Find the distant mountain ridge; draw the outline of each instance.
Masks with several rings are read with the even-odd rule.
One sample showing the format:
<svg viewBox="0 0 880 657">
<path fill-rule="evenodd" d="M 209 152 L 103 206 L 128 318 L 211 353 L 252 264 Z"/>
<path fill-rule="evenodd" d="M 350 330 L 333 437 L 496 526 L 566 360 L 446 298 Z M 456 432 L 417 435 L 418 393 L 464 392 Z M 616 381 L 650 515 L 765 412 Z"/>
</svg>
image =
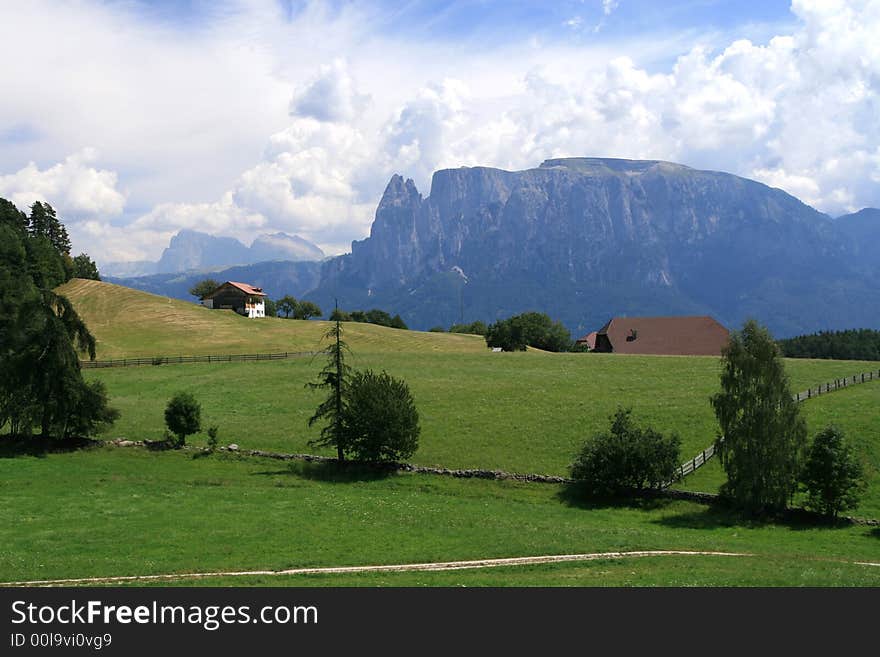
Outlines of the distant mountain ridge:
<svg viewBox="0 0 880 657">
<path fill-rule="evenodd" d="M 489 321 L 527 310 L 541 310 L 563 321 L 574 334 L 597 328 L 614 315 L 711 315 L 732 328 L 748 317 L 759 318 L 781 337 L 821 329 L 880 325 L 880 269 L 865 242 L 880 243 L 880 223 L 871 209 L 834 220 L 781 190 L 728 173 L 698 170 L 670 162 L 593 158 L 549 159 L 537 168 L 514 172 L 484 167 L 441 170 L 434 174 L 429 197 L 422 197 L 412 181 L 393 175 L 379 204 L 369 238 L 352 243 L 352 253 L 324 262 L 319 287 L 308 295 L 320 304 L 337 298 L 343 308 L 379 307 L 402 316 L 410 326 L 420 328 L 478 319 Z"/>
<path fill-rule="evenodd" d="M 288 294 L 313 300 L 326 309 L 337 300 L 344 310 L 378 308 L 400 315 L 410 327 L 420 329 L 478 320 L 488 322 L 533 309 L 562 320 L 575 337 L 599 328 L 612 316 L 711 315 L 731 329 L 753 316 L 766 324 L 780 338 L 822 330 L 880 327 L 880 210 L 869 208 L 834 219 L 781 190 L 728 173 L 700 170 L 669 162 L 584 157 L 551 159 L 534 168 L 515 172 L 482 166 L 436 171 L 427 198 L 418 191 L 413 181 L 394 174 L 386 187 L 368 237 L 352 243 L 352 253 L 311 263 L 262 263 L 211 274 L 263 286 L 273 299 Z M 116 280 L 127 285 L 183 299 L 196 274 Z M 259 249 L 271 249 L 276 236 L 270 236 Z M 184 239 L 183 260 L 194 242 Z"/>
<path fill-rule="evenodd" d="M 170 243 L 157 262 L 141 261 L 130 263 L 106 263 L 101 265 L 101 271 L 111 277 L 133 277 L 157 274 L 226 268 L 237 265 L 248 265 L 272 260 L 303 261 L 317 261 L 324 258 L 324 253 L 318 246 L 298 236 L 279 233 L 259 235 L 249 248 L 235 238 L 218 236 L 184 228 L 171 238 Z"/>
<path fill-rule="evenodd" d="M 207 278 L 212 278 L 221 283 L 228 280 L 244 282 L 262 288 L 271 299 L 278 299 L 289 293 L 297 299 L 318 286 L 320 278 L 320 263 L 315 261 L 271 261 L 208 271 L 207 270 L 158 274 L 135 277 L 124 277 L 102 276 L 104 281 L 155 294 L 188 301 L 197 301 L 188 291 L 194 284 Z"/>
</svg>

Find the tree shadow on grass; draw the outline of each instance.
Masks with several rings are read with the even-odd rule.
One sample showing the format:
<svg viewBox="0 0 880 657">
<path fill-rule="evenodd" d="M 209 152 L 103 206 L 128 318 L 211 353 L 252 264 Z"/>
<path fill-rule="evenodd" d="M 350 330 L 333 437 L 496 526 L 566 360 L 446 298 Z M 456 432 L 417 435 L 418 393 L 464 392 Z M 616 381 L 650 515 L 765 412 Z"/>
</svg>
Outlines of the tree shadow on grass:
<svg viewBox="0 0 880 657">
<path fill-rule="evenodd" d="M 719 502 L 698 511 L 691 511 L 667 516 L 653 520 L 656 524 L 675 529 L 694 529 L 699 530 L 734 527 L 757 528 L 772 526 L 784 527 L 791 530 L 800 531 L 819 529 L 839 529 L 853 526 L 848 521 L 841 519 L 833 519 L 799 509 L 792 509 L 781 513 L 756 515 L 741 511 Z"/>
<path fill-rule="evenodd" d="M 59 439 L 43 438 L 39 436 L 23 437 L 5 435 L 0 438 L 0 458 L 14 458 L 28 456 L 41 458 L 53 453 L 66 453 L 80 450 L 96 446 L 97 442 L 87 439 Z"/>
<path fill-rule="evenodd" d="M 588 510 L 615 508 L 625 508 L 649 511 L 667 507 L 674 500 L 648 494 L 631 496 L 603 497 L 592 496 L 585 490 L 583 485 L 576 484 L 564 484 L 557 494 L 557 498 L 568 506 L 579 509 Z"/>
<path fill-rule="evenodd" d="M 378 464 L 347 462 L 340 464 L 335 461 L 326 462 L 289 462 L 285 468 L 276 470 L 264 471 L 252 473 L 261 476 L 276 476 L 280 475 L 293 476 L 315 481 L 339 483 L 351 483 L 383 480 L 397 475 L 396 469 Z"/>
<path fill-rule="evenodd" d="M 878 539 L 880 539 L 880 527 L 873 527 L 868 533 L 868 535 Z"/>
</svg>

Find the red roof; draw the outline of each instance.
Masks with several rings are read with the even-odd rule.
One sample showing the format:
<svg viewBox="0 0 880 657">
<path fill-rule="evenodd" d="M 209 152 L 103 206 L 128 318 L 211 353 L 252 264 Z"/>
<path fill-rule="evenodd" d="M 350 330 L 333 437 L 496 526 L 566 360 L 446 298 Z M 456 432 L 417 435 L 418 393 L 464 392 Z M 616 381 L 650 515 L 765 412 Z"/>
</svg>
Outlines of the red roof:
<svg viewBox="0 0 880 657">
<path fill-rule="evenodd" d="M 244 283 L 229 281 L 227 283 L 241 290 L 247 294 L 251 295 L 262 296 L 266 296 L 263 292 L 261 287 L 254 287 L 250 285 Z"/>
<path fill-rule="evenodd" d="M 670 355 L 720 355 L 729 338 L 728 330 L 713 318 L 708 316 L 696 317 L 619 317 L 611 319 L 597 334 L 595 350 L 618 353 Z"/>
<path fill-rule="evenodd" d="M 586 344 L 589 349 L 594 349 L 595 347 L 597 332 L 593 331 L 582 337 L 576 340 L 576 343 L 581 344 Z"/>
<path fill-rule="evenodd" d="M 258 296 L 267 296 L 260 287 L 254 287 L 248 284 L 231 281 L 226 281 L 212 292 L 212 293 L 203 298 L 213 298 L 219 290 L 228 285 L 233 287 L 241 291 L 247 295 Z"/>
</svg>

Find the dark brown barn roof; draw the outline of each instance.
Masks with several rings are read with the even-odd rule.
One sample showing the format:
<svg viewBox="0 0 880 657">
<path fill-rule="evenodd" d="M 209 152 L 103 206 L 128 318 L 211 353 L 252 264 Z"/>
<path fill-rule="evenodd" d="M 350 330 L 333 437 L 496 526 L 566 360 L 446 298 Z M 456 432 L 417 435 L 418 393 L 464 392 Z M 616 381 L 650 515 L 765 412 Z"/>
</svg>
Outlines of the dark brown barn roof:
<svg viewBox="0 0 880 657">
<path fill-rule="evenodd" d="M 589 333 L 576 340 L 576 343 L 581 344 L 586 344 L 589 349 L 593 349 L 595 347 L 597 332 L 593 331 Z"/>
<path fill-rule="evenodd" d="M 695 317 L 616 317 L 611 320 L 597 332 L 596 350 L 611 351 L 615 353 L 671 355 L 719 355 L 729 336 L 728 330 L 709 315 Z"/>
</svg>

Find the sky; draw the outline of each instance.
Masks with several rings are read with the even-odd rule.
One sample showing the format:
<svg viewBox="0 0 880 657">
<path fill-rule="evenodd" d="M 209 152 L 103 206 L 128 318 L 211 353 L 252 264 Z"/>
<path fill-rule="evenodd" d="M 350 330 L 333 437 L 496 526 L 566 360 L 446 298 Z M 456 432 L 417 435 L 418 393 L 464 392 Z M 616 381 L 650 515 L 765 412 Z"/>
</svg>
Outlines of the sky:
<svg viewBox="0 0 880 657">
<path fill-rule="evenodd" d="M 281 231 L 310 239 L 331 255 L 349 251 L 351 241 L 366 238 L 384 188 L 395 172 L 412 179 L 425 197 L 435 170 L 473 165 L 525 170 L 554 157 L 581 156 L 664 159 L 699 168 L 727 171 L 781 188 L 833 216 L 880 204 L 880 0 L 807 0 L 750 2 L 718 0 L 575 0 L 554 2 L 515 0 L 382 1 L 200 0 L 33 0 L 0 4 L 0 90 L 0 194 L 24 209 L 36 200 L 51 202 L 70 231 L 74 253 L 87 252 L 99 262 L 157 260 L 172 235 L 184 227 L 237 238 L 248 244 L 258 235 Z"/>
</svg>

